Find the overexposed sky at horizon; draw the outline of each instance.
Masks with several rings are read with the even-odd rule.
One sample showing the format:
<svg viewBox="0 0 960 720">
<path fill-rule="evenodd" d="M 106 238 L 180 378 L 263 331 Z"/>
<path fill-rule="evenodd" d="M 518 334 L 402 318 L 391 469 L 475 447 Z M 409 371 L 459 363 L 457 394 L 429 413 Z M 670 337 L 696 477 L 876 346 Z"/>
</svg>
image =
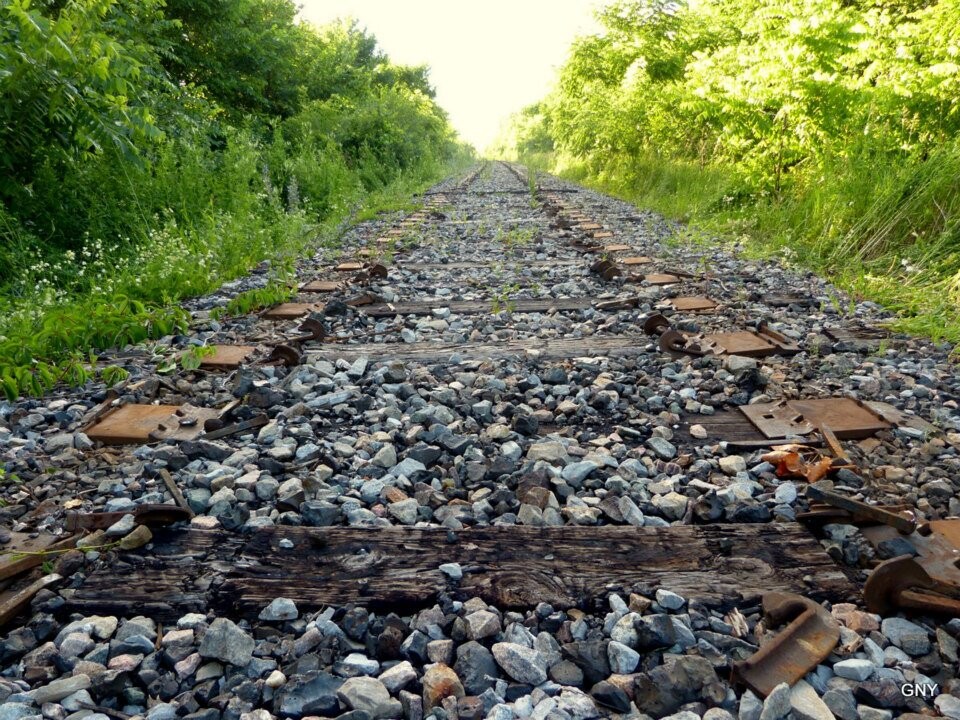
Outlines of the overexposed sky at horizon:
<svg viewBox="0 0 960 720">
<path fill-rule="evenodd" d="M 482 151 L 496 136 L 509 114 L 547 94 L 574 38 L 597 29 L 592 10 L 603 3 L 598 0 L 492 0 L 465 2 L 450 0 L 297 0 L 302 7 L 301 17 L 315 24 L 324 24 L 339 18 L 353 17 L 378 39 L 379 45 L 397 64 L 429 64 L 431 81 L 437 90 L 437 102 L 449 113 L 451 121 L 462 137 Z"/>
</svg>

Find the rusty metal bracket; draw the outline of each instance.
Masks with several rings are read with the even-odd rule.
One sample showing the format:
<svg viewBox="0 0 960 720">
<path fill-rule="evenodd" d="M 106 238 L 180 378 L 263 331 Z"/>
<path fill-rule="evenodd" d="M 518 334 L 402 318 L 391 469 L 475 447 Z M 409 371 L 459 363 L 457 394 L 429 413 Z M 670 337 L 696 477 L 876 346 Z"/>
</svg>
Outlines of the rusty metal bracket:
<svg viewBox="0 0 960 720">
<path fill-rule="evenodd" d="M 853 512 L 824 503 L 810 502 L 808 511 L 795 514 L 797 521 L 807 523 L 830 523 L 834 522 L 857 525 L 876 522 L 859 511 Z M 895 514 L 899 514 L 910 509 L 907 504 L 902 503 L 898 504 L 869 506 Z"/>
<path fill-rule="evenodd" d="M 743 661 L 734 663 L 732 674 L 733 681 L 743 683 L 760 696 L 765 698 L 778 684 L 785 682 L 792 686 L 832 653 L 840 637 L 839 625 L 827 610 L 812 600 L 792 593 L 772 592 L 763 596 L 762 604 L 765 616 L 771 627 L 786 623 L 787 627 L 750 657 Z"/>
</svg>

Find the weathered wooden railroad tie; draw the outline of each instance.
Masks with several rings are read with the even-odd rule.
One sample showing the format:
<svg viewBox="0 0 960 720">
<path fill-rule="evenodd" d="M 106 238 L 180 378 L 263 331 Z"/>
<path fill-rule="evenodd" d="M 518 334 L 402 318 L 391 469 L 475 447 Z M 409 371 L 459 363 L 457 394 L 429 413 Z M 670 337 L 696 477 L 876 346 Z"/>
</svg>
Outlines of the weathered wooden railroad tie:
<svg viewBox="0 0 960 720">
<path fill-rule="evenodd" d="M 558 608 L 590 608 L 613 590 L 650 591 L 663 586 L 694 599 L 717 604 L 750 601 L 769 591 L 794 592 L 837 602 L 854 600 L 858 591 L 808 531 L 799 524 L 719 525 L 640 528 L 619 526 L 536 528 L 522 526 L 472 528 L 455 532 L 440 528 L 385 527 L 376 529 L 276 527 L 244 536 L 217 531 L 175 530 L 158 533 L 152 552 L 125 554 L 122 565 L 94 573 L 69 598 L 69 608 L 85 614 L 149 615 L 170 622 L 187 613 L 211 609 L 252 619 L 275 597 L 288 597 L 305 610 L 350 603 L 391 610 L 421 608 L 433 604 L 441 591 L 465 598 L 476 597 L 504 608 L 529 608 L 546 601 Z M 465 575 L 453 582 L 438 568 L 445 563 L 459 563 Z"/>
</svg>

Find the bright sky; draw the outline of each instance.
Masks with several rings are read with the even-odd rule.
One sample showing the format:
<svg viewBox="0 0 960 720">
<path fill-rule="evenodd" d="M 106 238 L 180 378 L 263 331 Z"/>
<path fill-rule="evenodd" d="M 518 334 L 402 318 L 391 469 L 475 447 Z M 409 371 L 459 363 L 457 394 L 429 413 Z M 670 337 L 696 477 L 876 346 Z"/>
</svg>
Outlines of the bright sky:
<svg viewBox="0 0 960 720">
<path fill-rule="evenodd" d="M 342 17 L 353 17 L 378 39 L 380 47 L 396 62 L 403 64 L 429 64 L 439 104 L 449 113 L 453 124 L 463 137 L 481 151 L 495 138 L 508 115 L 546 94 L 575 37 L 596 30 L 592 9 L 603 2 L 596 0 L 347 0 L 300 0 L 302 17 L 317 25 Z"/>
</svg>

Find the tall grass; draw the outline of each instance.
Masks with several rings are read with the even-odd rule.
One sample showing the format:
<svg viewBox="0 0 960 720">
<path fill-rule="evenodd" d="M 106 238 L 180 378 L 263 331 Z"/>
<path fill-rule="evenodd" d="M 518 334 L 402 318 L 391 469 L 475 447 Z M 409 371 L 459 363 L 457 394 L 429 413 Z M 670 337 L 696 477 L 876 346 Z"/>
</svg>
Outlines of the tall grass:
<svg viewBox="0 0 960 720">
<path fill-rule="evenodd" d="M 381 210 L 409 206 L 410 196 L 470 160 L 458 154 L 451 164 L 428 155 L 415 167 L 375 170 L 380 178 L 371 190 L 363 184 L 363 167 L 349 168 L 342 155 L 307 145 L 280 154 L 279 185 L 273 181 L 265 151 L 249 136 L 239 131 L 219 150 L 188 142 L 168 147 L 150 170 L 135 171 L 123 182 L 105 158 L 79 168 L 80 178 L 67 177 L 66 203 L 72 202 L 71 193 L 91 199 L 87 208 L 76 207 L 78 239 L 68 247 L 46 243 L 0 208 L 0 280 L 0 389 L 11 399 L 22 393 L 40 394 L 59 382 L 84 383 L 93 371 L 88 352 L 142 342 L 188 328 L 178 302 L 184 298 L 204 294 L 243 274 L 263 260 L 270 260 L 278 277 L 289 275 L 295 258 L 324 243 L 335 242 L 335 231 L 345 220 L 371 217 Z M 98 201 L 98 193 L 113 199 L 112 203 Z"/>
</svg>

